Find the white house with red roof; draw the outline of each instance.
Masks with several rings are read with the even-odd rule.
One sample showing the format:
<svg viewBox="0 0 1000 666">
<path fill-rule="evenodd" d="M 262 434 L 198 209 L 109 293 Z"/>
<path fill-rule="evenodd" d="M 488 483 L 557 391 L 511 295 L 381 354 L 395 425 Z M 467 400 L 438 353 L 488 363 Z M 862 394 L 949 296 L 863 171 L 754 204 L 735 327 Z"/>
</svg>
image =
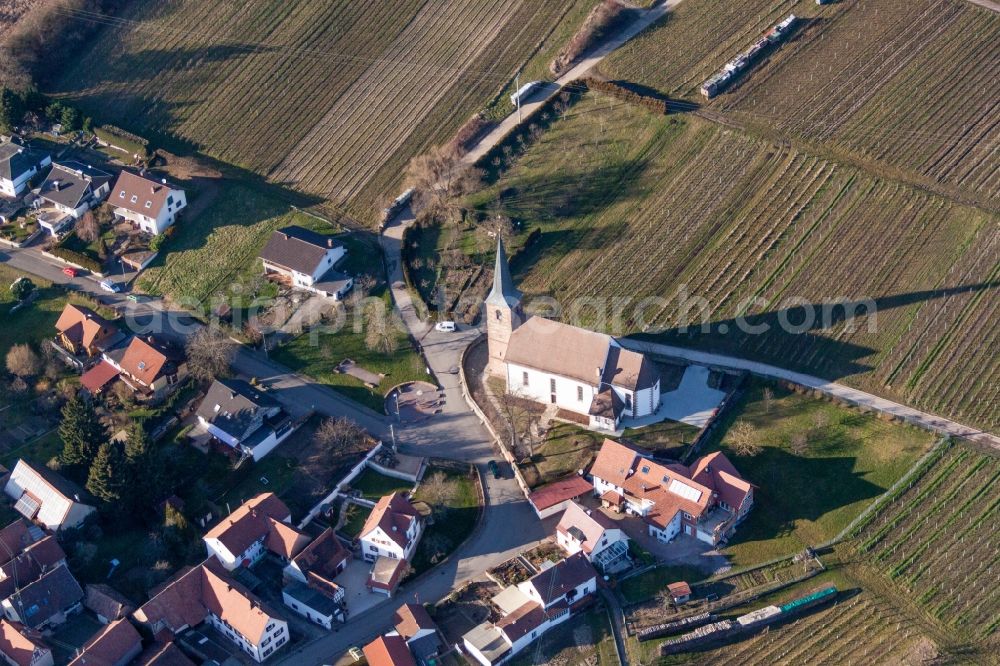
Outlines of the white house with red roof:
<svg viewBox="0 0 1000 666">
<path fill-rule="evenodd" d="M 373 562 L 382 557 L 393 559 L 410 559 L 415 549 L 423 529 L 422 519 L 419 513 L 402 493 L 398 492 L 381 497 L 366 521 L 360 534 L 363 557 L 366 561 Z"/>
<path fill-rule="evenodd" d="M 556 527 L 556 542 L 569 556 L 581 552 L 594 565 L 606 573 L 616 570 L 617 565 L 628 563 L 628 537 L 617 525 L 615 521 L 600 512 L 586 509 L 574 501 L 570 502 Z"/>
<path fill-rule="evenodd" d="M 114 213 L 117 217 L 128 220 L 137 228 L 150 234 L 155 235 L 162 233 L 174 223 L 180 210 L 186 207 L 186 198 L 184 190 L 169 185 L 165 179 L 156 179 L 145 173 L 138 174 L 125 170 L 120 173 L 111 191 L 109 202 L 114 208 Z"/>
<path fill-rule="evenodd" d="M 311 539 L 290 524 L 290 513 L 286 505 L 273 493 L 261 493 L 245 502 L 206 533 L 203 538 L 208 556 L 213 556 L 229 571 L 242 566 L 251 566 L 261 559 L 267 552 L 271 552 L 285 562 L 290 561 L 306 547 Z"/>
<path fill-rule="evenodd" d="M 11 666 L 52 666 L 54 662 L 51 650 L 44 642 L 41 632 L 34 631 L 17 622 L 12 622 L 5 619 L 0 619 L 0 660 Z"/>
<path fill-rule="evenodd" d="M 742 477 L 722 452 L 715 452 L 702 457 L 689 467 L 680 464 L 666 465 L 655 462 L 631 447 L 606 438 L 591 469 L 595 493 L 604 503 L 622 507 L 626 512 L 642 517 L 648 525 L 649 534 L 666 543 L 682 532 L 714 546 L 731 534 L 736 525 L 744 519 L 753 506 L 753 486 Z"/>
</svg>

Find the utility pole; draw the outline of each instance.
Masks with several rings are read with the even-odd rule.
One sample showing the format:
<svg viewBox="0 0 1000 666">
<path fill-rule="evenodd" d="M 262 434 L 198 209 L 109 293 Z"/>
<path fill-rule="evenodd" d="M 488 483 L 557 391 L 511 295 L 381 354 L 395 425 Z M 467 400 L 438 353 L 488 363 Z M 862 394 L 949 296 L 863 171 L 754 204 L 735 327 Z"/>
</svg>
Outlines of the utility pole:
<svg viewBox="0 0 1000 666">
<path fill-rule="evenodd" d="M 518 120 L 518 124 L 521 124 L 522 120 L 521 111 L 521 102 L 520 87 L 519 80 L 520 72 L 518 71 L 515 78 L 516 94 L 517 106 Z"/>
</svg>

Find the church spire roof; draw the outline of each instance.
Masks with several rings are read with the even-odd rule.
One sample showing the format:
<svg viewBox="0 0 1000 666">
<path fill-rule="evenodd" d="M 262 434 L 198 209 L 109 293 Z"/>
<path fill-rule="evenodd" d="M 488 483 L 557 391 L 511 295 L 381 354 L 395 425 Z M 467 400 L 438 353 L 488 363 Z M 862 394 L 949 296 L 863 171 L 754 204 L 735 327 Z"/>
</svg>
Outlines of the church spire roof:
<svg viewBox="0 0 1000 666">
<path fill-rule="evenodd" d="M 502 238 L 498 232 L 498 241 L 492 289 L 486 299 L 487 305 L 495 305 L 513 307 L 519 303 L 521 298 L 521 293 L 515 288 L 511 277 L 507 258 Z"/>
</svg>

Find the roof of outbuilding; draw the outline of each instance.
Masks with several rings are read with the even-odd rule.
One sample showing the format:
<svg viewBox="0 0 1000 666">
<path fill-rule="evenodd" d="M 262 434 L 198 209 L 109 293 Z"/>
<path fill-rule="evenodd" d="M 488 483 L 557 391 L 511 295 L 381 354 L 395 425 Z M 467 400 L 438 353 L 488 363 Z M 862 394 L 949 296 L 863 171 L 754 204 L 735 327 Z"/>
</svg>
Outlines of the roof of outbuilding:
<svg viewBox="0 0 1000 666">
<path fill-rule="evenodd" d="M 593 485 L 581 476 L 575 474 L 547 484 L 537 489 L 530 494 L 528 499 L 537 510 L 541 511 L 563 502 L 577 497 L 593 490 Z"/>
<path fill-rule="evenodd" d="M 370 643 L 364 646 L 363 651 L 369 666 L 416 666 L 416 662 L 409 650 L 404 639 L 400 636 L 387 635 L 378 637 Z"/>
<path fill-rule="evenodd" d="M 328 582 L 333 580 L 337 573 L 337 566 L 346 559 L 350 558 L 351 554 L 336 535 L 332 528 L 327 528 L 294 557 L 293 561 L 305 575 L 313 574 Z"/>
<path fill-rule="evenodd" d="M 114 666 L 141 652 L 142 642 L 141 636 L 128 620 L 123 618 L 114 621 L 105 626 L 83 645 L 81 652 L 74 660 L 70 662 L 70 666 Z"/>
<path fill-rule="evenodd" d="M 115 620 L 129 615 L 135 608 L 134 604 L 125 596 L 107 584 L 86 584 L 84 606 L 99 615 L 111 620 Z"/>
<path fill-rule="evenodd" d="M 14 662 L 18 666 L 33 666 L 35 650 L 41 649 L 48 650 L 42 641 L 41 635 L 19 623 L 2 618 L 0 622 L 0 653 Z"/>
<path fill-rule="evenodd" d="M 408 640 L 422 630 L 437 630 L 437 626 L 424 606 L 418 604 L 408 603 L 402 605 L 395 611 L 393 618 L 394 628 L 403 638 Z"/>
<path fill-rule="evenodd" d="M 260 254 L 261 259 L 287 269 L 310 275 L 317 269 L 329 250 L 337 246 L 336 241 L 331 237 L 297 226 L 289 226 L 274 231 Z"/>
</svg>

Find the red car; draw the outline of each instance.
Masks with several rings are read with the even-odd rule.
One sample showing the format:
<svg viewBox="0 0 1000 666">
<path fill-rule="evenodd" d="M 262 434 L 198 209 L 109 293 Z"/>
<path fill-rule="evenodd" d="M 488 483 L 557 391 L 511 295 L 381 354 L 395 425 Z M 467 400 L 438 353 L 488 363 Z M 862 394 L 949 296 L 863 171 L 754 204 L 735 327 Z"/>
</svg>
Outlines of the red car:
<svg viewBox="0 0 1000 666">
<path fill-rule="evenodd" d="M 77 275 L 77 270 L 71 267 L 66 267 L 61 270 L 64 274 L 71 278 L 75 278 Z"/>
</svg>

